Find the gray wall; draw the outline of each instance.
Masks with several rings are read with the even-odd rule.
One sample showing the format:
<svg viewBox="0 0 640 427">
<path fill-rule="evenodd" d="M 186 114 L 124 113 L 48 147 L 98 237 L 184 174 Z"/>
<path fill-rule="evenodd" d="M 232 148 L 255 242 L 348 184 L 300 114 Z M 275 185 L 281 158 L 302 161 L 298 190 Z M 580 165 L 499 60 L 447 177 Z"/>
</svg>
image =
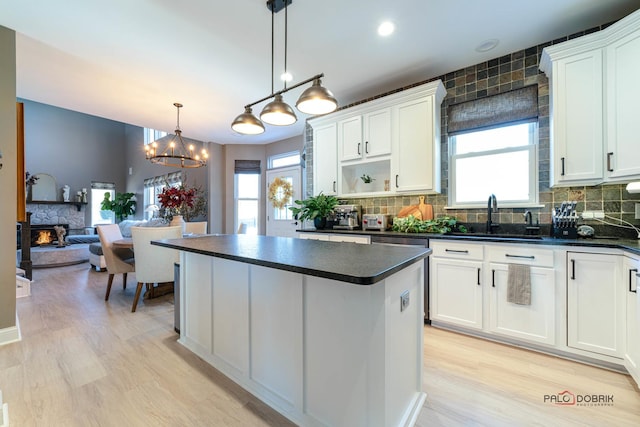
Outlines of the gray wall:
<svg viewBox="0 0 640 427">
<path fill-rule="evenodd" d="M 27 100 L 20 100 L 24 102 L 25 120 L 25 169 L 33 174 L 46 173 L 56 178 L 58 189 L 58 200 L 62 200 L 61 189 L 65 184 L 71 186 L 71 196 L 83 188 L 90 189 L 92 180 L 116 183 L 116 191 L 121 192 L 127 190 L 127 176 L 122 160 L 126 147 L 125 124 L 97 117 Z M 88 206 L 83 208 L 85 212 L 85 224 L 90 226 L 90 211 Z"/>
<path fill-rule="evenodd" d="M 16 125 L 16 65 L 15 32 L 4 27 L 0 26 L 0 54 L 2 58 L 0 62 L 0 153 L 2 154 L 0 174 L 0 185 L 2 197 L 0 205 L 0 243 L 1 247 L 0 266 L 0 334 L 3 329 L 16 326 L 15 242 L 16 230 L 16 189 L 17 185 L 16 176 L 17 172 Z"/>
</svg>

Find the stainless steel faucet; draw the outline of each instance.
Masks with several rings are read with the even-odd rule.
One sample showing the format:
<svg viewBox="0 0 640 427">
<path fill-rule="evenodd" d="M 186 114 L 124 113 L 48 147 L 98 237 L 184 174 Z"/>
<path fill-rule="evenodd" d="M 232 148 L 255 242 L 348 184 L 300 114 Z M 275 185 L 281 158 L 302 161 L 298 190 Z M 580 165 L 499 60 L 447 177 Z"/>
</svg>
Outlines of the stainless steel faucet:
<svg viewBox="0 0 640 427">
<path fill-rule="evenodd" d="M 489 197 L 487 207 L 487 215 L 486 232 L 490 234 L 492 233 L 492 228 L 500 226 L 498 224 L 494 224 L 492 220 L 492 213 L 497 213 L 498 211 L 496 195 L 492 194 Z"/>
<path fill-rule="evenodd" d="M 524 214 L 525 222 L 528 226 L 533 226 L 532 218 L 532 214 L 531 211 L 527 210 Z"/>
</svg>

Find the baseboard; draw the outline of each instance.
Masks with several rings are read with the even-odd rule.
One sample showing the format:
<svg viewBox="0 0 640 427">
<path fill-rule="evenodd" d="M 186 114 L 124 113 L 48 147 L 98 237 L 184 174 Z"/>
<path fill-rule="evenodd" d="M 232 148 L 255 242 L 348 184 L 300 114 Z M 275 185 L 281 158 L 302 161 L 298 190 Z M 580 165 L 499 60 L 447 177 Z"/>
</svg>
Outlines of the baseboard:
<svg viewBox="0 0 640 427">
<path fill-rule="evenodd" d="M 20 341 L 21 337 L 18 319 L 16 315 L 16 325 L 8 328 L 0 329 L 0 346 L 14 342 Z"/>
</svg>

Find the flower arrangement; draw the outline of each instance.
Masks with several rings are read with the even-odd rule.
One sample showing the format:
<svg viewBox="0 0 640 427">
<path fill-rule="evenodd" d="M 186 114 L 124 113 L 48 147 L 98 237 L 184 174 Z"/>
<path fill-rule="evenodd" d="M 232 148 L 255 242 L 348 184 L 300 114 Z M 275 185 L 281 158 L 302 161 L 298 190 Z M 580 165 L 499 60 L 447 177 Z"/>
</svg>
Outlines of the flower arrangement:
<svg viewBox="0 0 640 427">
<path fill-rule="evenodd" d="M 280 177 L 276 177 L 273 182 L 269 185 L 268 194 L 268 199 L 275 209 L 280 209 L 284 208 L 288 204 L 291 199 L 293 195 L 293 187 L 291 183 L 287 181 Z"/>
<path fill-rule="evenodd" d="M 202 190 L 198 187 L 188 187 L 185 181 L 177 186 L 173 186 L 167 185 L 157 197 L 160 205 L 164 212 L 163 216 L 169 221 L 176 215 L 182 215 L 185 221 L 189 221 L 194 218 L 206 214 L 206 199 Z"/>
</svg>

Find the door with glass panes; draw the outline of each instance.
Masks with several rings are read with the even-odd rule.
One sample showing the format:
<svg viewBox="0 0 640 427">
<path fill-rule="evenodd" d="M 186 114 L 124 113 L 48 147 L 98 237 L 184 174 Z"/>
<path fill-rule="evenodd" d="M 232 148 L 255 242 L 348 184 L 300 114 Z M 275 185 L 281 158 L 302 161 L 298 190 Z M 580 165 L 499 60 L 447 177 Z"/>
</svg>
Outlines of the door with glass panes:
<svg viewBox="0 0 640 427">
<path fill-rule="evenodd" d="M 302 198 L 301 191 L 301 166 L 293 166 L 269 170 L 266 174 L 267 187 L 266 192 L 266 235 L 270 236 L 293 237 L 297 237 L 296 231 L 300 226 L 301 222 L 295 220 L 289 207 L 293 206 L 293 201 Z"/>
</svg>

